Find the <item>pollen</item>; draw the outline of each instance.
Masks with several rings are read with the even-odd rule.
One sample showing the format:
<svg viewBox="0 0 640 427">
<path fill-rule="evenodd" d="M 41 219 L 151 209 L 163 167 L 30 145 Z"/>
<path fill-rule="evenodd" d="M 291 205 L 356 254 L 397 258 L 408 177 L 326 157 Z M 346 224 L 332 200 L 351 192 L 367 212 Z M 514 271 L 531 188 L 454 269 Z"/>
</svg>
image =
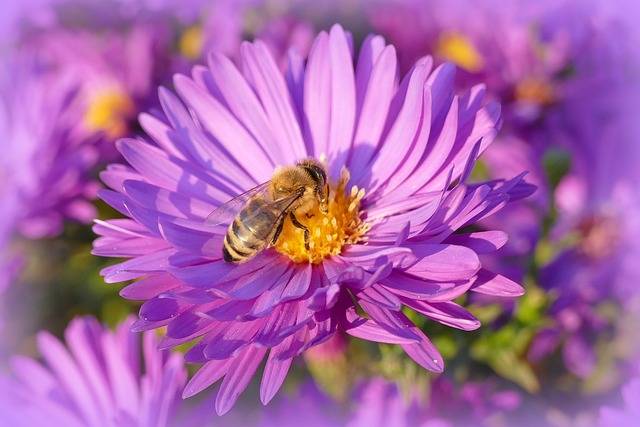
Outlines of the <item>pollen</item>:
<svg viewBox="0 0 640 427">
<path fill-rule="evenodd" d="M 194 60 L 198 59 L 202 52 L 204 44 L 204 37 L 202 27 L 195 25 L 186 29 L 179 40 L 179 50 L 186 58 Z"/>
<path fill-rule="evenodd" d="M 484 66 L 484 59 L 469 39 L 460 33 L 450 32 L 452 33 L 445 33 L 439 38 L 438 45 L 436 49 L 436 53 L 445 59 L 454 63 L 460 67 L 470 72 L 479 72 Z"/>
<path fill-rule="evenodd" d="M 129 120 L 133 118 L 135 114 L 135 105 L 132 99 L 123 91 L 111 89 L 96 94 L 91 101 L 84 116 L 84 123 L 91 131 L 102 131 L 111 139 L 116 139 L 122 136 L 127 132 Z"/>
<path fill-rule="evenodd" d="M 338 184 L 330 183 L 329 188 L 329 195 L 326 214 L 322 213 L 317 205 L 309 214 L 297 215 L 297 220 L 309 229 L 309 235 L 308 250 L 305 245 L 304 238 L 304 231 L 288 220 L 285 221 L 282 232 L 274 248 L 297 263 L 305 263 L 320 264 L 328 256 L 340 254 L 344 246 L 356 243 L 366 239 L 365 233 L 370 229 L 370 225 L 361 219 L 362 212 L 360 209 L 361 201 L 365 194 L 365 191 L 354 186 L 347 192 L 347 187 L 350 176 L 347 169 L 343 167 Z"/>
<path fill-rule="evenodd" d="M 516 100 L 534 102 L 540 105 L 546 106 L 554 102 L 555 98 L 554 90 L 551 84 L 541 78 L 530 77 L 522 80 L 515 88 L 515 96 Z"/>
</svg>

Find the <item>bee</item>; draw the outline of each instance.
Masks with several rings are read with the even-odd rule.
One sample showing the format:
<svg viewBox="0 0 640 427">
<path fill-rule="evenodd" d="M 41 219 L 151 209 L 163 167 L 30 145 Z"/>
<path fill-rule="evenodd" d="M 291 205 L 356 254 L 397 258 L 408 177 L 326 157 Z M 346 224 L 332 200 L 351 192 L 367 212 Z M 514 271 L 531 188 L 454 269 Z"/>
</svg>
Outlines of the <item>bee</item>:
<svg viewBox="0 0 640 427">
<path fill-rule="evenodd" d="M 329 191 L 326 172 L 322 166 L 313 159 L 309 158 L 295 165 L 277 170 L 270 180 L 235 197 L 212 212 L 205 220 L 205 224 L 214 225 L 223 223 L 226 215 L 238 210 L 237 206 L 244 206 L 234 218 L 229 227 L 224 240 L 222 250 L 224 261 L 231 263 L 242 263 L 254 256 L 260 251 L 276 244 L 287 219 L 296 227 L 303 230 L 305 247 L 309 249 L 310 230 L 297 219 L 304 214 L 311 219 L 310 211 L 317 206 L 322 213 L 326 214 Z"/>
</svg>

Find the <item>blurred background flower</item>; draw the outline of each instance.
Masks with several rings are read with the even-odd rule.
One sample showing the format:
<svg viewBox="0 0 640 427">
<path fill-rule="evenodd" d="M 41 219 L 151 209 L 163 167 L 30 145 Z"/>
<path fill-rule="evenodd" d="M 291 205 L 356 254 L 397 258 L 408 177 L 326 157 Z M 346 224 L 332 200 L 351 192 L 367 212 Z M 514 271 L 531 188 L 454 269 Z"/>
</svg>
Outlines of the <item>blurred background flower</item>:
<svg viewBox="0 0 640 427">
<path fill-rule="evenodd" d="M 11 358 L 12 375 L 0 379 L 0 402 L 5 424 L 13 426 L 49 425 L 54 426 L 172 426 L 183 425 L 178 422 L 178 409 L 181 403 L 180 394 L 187 380 L 187 373 L 180 355 L 157 351 L 158 339 L 151 334 L 134 334 L 129 330 L 134 319 L 129 318 L 117 326 L 113 332 L 91 317 L 80 317 L 71 321 L 65 332 L 66 346 L 45 330 L 37 335 L 38 348 L 45 363 L 21 356 L 15 356 Z"/>
</svg>

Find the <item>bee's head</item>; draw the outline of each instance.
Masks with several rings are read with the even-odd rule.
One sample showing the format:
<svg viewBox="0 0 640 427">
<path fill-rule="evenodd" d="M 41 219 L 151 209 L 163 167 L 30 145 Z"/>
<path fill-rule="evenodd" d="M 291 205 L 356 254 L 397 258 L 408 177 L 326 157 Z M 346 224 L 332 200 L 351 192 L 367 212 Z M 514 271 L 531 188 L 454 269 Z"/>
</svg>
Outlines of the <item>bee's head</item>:
<svg viewBox="0 0 640 427">
<path fill-rule="evenodd" d="M 318 203 L 320 211 L 325 214 L 329 211 L 327 206 L 329 194 L 329 189 L 327 175 L 321 164 L 311 157 L 297 164 L 303 168 L 304 168 L 311 179 L 313 183 L 313 193 Z"/>
<path fill-rule="evenodd" d="M 315 189 L 315 193 L 319 203 L 319 208 L 322 213 L 326 214 L 328 210 L 327 206 L 329 194 L 329 190 L 326 173 L 322 167 L 316 164 L 307 164 L 307 168 L 314 180 L 316 185 Z"/>
</svg>

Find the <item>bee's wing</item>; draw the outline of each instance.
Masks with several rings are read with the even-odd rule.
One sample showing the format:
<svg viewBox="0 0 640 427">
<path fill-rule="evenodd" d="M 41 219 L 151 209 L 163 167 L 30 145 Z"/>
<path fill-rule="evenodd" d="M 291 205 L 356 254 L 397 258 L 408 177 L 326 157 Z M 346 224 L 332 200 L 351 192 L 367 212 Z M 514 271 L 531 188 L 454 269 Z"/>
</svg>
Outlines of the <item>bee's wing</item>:
<svg viewBox="0 0 640 427">
<path fill-rule="evenodd" d="M 275 200 L 271 200 L 267 195 L 265 203 L 261 205 L 253 212 L 249 215 L 243 218 L 243 222 L 246 224 L 250 224 L 256 219 L 263 218 L 263 213 L 268 213 L 276 216 L 276 220 L 273 225 L 277 225 L 278 220 L 301 195 L 298 193 L 293 193 L 288 196 Z"/>
<path fill-rule="evenodd" d="M 264 192 L 266 195 L 266 189 L 270 182 L 271 181 L 267 181 L 242 193 L 220 206 L 209 214 L 203 224 L 213 226 L 228 223 L 230 223 L 253 196 L 259 193 Z"/>
</svg>

